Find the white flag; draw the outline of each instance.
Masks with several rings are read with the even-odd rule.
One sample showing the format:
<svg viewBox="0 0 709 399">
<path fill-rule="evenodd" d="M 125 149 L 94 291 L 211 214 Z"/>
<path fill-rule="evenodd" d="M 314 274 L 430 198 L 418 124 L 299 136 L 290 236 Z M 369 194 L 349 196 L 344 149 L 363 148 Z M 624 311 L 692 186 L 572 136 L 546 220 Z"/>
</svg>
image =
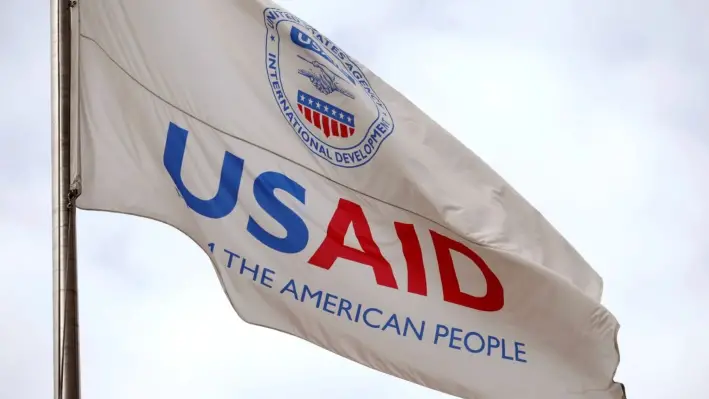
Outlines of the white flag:
<svg viewBox="0 0 709 399">
<path fill-rule="evenodd" d="M 397 92 L 305 21 L 265 0 L 85 0 L 74 7 L 75 33 L 76 119 L 77 177 L 82 185 L 79 208 L 138 215 L 167 223 L 185 233 L 208 253 L 231 304 L 245 321 L 292 334 L 367 366 L 440 391 L 467 398 L 622 398 L 621 385 L 612 381 L 619 359 L 616 341 L 618 322 L 600 303 L 602 279 L 532 206 L 482 161 Z"/>
</svg>

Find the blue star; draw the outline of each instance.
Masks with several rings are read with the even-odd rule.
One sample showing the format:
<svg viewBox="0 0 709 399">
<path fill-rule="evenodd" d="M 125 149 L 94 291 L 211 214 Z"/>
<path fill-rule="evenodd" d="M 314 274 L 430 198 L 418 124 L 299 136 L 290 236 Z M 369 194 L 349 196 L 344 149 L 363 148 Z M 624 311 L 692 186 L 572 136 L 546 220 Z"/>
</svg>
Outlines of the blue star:
<svg viewBox="0 0 709 399">
<path fill-rule="evenodd" d="M 271 41 L 275 41 L 275 36 L 273 35 L 270 36 L 271 40 Z"/>
</svg>

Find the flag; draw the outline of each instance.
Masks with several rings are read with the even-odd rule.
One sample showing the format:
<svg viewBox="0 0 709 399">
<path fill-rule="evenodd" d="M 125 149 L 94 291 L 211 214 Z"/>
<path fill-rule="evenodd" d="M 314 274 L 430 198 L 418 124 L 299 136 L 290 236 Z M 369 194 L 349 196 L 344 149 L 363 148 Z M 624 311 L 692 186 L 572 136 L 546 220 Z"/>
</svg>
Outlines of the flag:
<svg viewBox="0 0 709 399">
<path fill-rule="evenodd" d="M 190 237 L 208 254 L 230 302 L 243 321 L 292 334 L 359 363 L 430 388 L 465 398 L 622 398 L 621 385 L 612 380 L 619 361 L 616 339 L 619 326 L 613 315 L 600 304 L 602 279 L 542 216 L 485 163 L 400 94 L 305 20 L 265 0 L 90 0 L 75 4 L 74 33 L 74 176 L 82 189 L 77 204 L 80 208 L 136 215 L 167 223 Z"/>
</svg>

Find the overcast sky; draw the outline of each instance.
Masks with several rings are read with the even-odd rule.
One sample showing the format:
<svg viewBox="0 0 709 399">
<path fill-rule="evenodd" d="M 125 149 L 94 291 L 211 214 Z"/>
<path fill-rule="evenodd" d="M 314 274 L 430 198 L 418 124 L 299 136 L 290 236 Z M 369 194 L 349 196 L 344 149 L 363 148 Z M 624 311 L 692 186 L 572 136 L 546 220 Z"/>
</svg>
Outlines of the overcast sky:
<svg viewBox="0 0 709 399">
<path fill-rule="evenodd" d="M 625 382 L 630 399 L 701 398 L 709 387 L 709 347 L 705 344 L 709 322 L 709 186 L 709 18 L 709 2 L 672 0 L 554 0 L 487 2 L 468 0 L 280 0 L 280 4 L 307 20 L 428 113 L 492 166 L 546 216 L 604 278 L 604 303 L 621 322 L 618 381 Z M 350 362 L 294 337 L 241 323 L 225 297 L 207 256 L 189 239 L 167 226 L 129 216 L 82 212 L 78 217 L 83 390 L 85 398 L 115 399 L 122 398 L 439 398 L 443 395 Z M 49 0 L 0 1 L 0 342 L 0 398 L 46 398 L 52 395 L 52 362 L 50 132 L 50 37 Z"/>
</svg>

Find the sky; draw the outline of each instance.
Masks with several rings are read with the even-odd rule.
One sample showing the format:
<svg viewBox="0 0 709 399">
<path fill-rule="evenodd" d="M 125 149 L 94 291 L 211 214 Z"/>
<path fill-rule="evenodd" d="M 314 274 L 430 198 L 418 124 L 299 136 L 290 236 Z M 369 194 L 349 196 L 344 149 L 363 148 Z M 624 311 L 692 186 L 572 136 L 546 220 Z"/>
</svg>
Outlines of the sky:
<svg viewBox="0 0 709 399">
<path fill-rule="evenodd" d="M 479 155 L 546 216 L 604 278 L 603 304 L 619 319 L 621 363 L 615 380 L 625 383 L 629 398 L 697 398 L 706 396 L 709 354 L 705 341 L 709 320 L 703 303 L 709 303 L 709 244 L 709 187 L 705 183 L 709 169 L 709 65 L 709 5 L 699 0 L 554 0 L 490 2 L 457 0 L 283 0 L 279 3 L 313 25 L 407 97 Z M 360 366 L 299 339 L 240 322 L 223 293 L 208 257 L 189 239 L 170 227 L 134 217 L 83 211 L 78 216 L 82 385 L 85 398 L 358 398 L 442 399 L 447 396 Z M 48 398 L 52 393 L 52 279 L 50 133 L 50 33 L 48 0 L 0 1 L 0 251 L 0 398 Z"/>
</svg>

